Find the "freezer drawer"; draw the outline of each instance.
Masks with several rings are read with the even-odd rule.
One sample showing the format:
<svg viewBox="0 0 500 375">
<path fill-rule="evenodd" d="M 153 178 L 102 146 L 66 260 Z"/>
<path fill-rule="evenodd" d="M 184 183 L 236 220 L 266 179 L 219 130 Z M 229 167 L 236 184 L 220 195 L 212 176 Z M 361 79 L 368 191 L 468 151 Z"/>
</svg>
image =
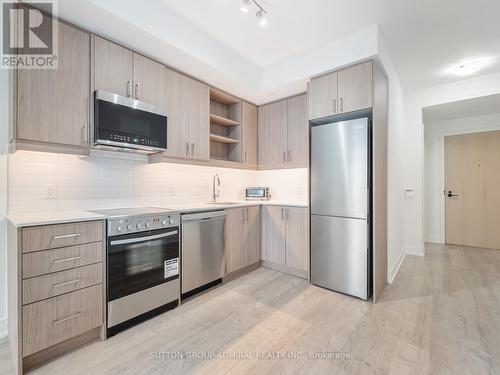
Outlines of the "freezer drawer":
<svg viewBox="0 0 500 375">
<path fill-rule="evenodd" d="M 369 125 L 367 117 L 358 119 L 315 126 L 311 128 L 311 214 L 360 218 L 366 219 L 368 215 L 368 199 L 369 187 L 368 183 L 369 153 Z"/>
<path fill-rule="evenodd" d="M 367 238 L 368 232 L 367 221 L 362 219 L 356 219 L 311 215 L 311 283 L 336 291 L 366 299 L 369 297 L 368 282 L 369 271 L 368 266 L 368 247 Z"/>
</svg>

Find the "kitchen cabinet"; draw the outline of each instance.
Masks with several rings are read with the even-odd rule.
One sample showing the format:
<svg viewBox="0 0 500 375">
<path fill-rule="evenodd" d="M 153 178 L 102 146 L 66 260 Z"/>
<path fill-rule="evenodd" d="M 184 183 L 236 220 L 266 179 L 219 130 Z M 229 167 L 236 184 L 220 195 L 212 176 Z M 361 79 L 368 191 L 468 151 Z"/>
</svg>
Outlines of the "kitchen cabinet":
<svg viewBox="0 0 500 375">
<path fill-rule="evenodd" d="M 58 69 L 49 70 L 43 69 L 21 69 L 17 71 L 17 119 L 16 128 L 14 133 L 17 140 L 24 140 L 54 143 L 75 146 L 89 146 L 90 82 L 90 35 L 87 33 L 55 20 L 58 24 Z"/>
<path fill-rule="evenodd" d="M 188 159 L 208 160 L 210 156 L 209 133 L 209 87 L 188 77 L 166 68 L 164 72 L 164 87 L 165 103 L 168 115 L 167 146 L 164 156 L 169 157 Z"/>
<path fill-rule="evenodd" d="M 300 277 L 307 278 L 309 270 L 309 217 L 307 208 L 297 207 L 267 206 L 263 209 L 262 220 L 263 224 L 262 253 L 262 259 L 265 265 Z"/>
<path fill-rule="evenodd" d="M 243 164 L 255 167 L 258 163 L 258 138 L 257 107 L 247 102 L 242 102 L 242 142 Z"/>
<path fill-rule="evenodd" d="M 94 84 L 96 90 L 102 90 L 157 105 L 165 105 L 164 84 L 165 80 L 164 76 L 165 66 L 119 45 L 99 37 L 95 36 L 94 45 Z"/>
<path fill-rule="evenodd" d="M 265 169 L 284 168 L 307 167 L 309 158 L 308 149 L 308 130 L 307 107 L 307 96 L 304 94 L 259 107 L 258 112 L 258 144 L 259 166 Z"/>
<path fill-rule="evenodd" d="M 261 106 L 258 110 L 258 160 L 259 166 L 270 168 L 281 168 L 286 161 L 286 154 L 287 140 L 286 136 L 287 130 L 287 101 L 284 100 Z"/>
<path fill-rule="evenodd" d="M 94 86 L 96 90 L 101 90 L 127 97 L 132 97 L 133 73 L 133 61 L 134 53 L 130 50 L 95 35 L 94 44 Z"/>
<path fill-rule="evenodd" d="M 339 113 L 345 113 L 372 107 L 373 103 L 372 96 L 373 88 L 373 72 L 372 61 L 363 63 L 338 71 L 338 81 Z"/>
<path fill-rule="evenodd" d="M 309 83 L 308 91 L 309 109 L 309 119 L 316 119 L 337 114 L 338 101 L 337 86 L 338 75 L 336 71 L 313 79 Z"/>
<path fill-rule="evenodd" d="M 260 261 L 260 221 L 259 206 L 250 206 L 252 207 L 229 209 L 226 219 L 225 235 L 226 261 L 226 269 L 228 273 L 234 272 L 256 263 Z"/>
<path fill-rule="evenodd" d="M 368 61 L 347 68 L 312 79 L 309 83 L 308 91 L 309 105 L 309 119 L 318 119 L 324 117 L 370 108 L 373 106 L 373 61 Z"/>
<path fill-rule="evenodd" d="M 287 157 L 285 166 L 291 168 L 308 167 L 309 163 L 309 124 L 307 114 L 307 95 L 303 94 L 288 99 L 287 132 Z"/>
</svg>

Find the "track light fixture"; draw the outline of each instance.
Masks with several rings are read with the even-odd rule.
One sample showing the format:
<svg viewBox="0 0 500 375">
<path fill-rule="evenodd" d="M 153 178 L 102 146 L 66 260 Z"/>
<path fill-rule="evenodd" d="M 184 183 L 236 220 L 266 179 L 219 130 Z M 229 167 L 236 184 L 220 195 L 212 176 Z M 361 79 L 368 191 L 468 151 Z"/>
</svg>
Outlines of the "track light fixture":
<svg viewBox="0 0 500 375">
<path fill-rule="evenodd" d="M 267 15 L 268 14 L 266 10 L 255 0 L 242 0 L 242 4 L 241 5 L 240 10 L 245 13 L 248 13 L 250 8 L 251 3 L 253 3 L 258 9 L 256 13 L 257 20 L 258 24 L 261 28 L 266 26 L 268 22 Z"/>
</svg>

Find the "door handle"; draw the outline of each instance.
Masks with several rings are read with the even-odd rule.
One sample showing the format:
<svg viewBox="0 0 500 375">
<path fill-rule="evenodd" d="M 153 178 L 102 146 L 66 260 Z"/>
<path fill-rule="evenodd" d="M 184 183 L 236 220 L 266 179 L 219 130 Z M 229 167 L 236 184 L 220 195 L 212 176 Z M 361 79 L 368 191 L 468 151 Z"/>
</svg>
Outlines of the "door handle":
<svg viewBox="0 0 500 375">
<path fill-rule="evenodd" d="M 452 192 L 450 189 L 447 194 L 447 195 L 449 198 L 458 196 L 460 196 L 456 194 L 452 194 Z"/>
<path fill-rule="evenodd" d="M 287 152 L 283 151 L 283 162 L 286 163 L 286 153 Z"/>
<path fill-rule="evenodd" d="M 191 157 L 194 157 L 194 153 L 195 143 L 191 143 Z"/>
<path fill-rule="evenodd" d="M 127 97 L 131 97 L 131 93 L 132 89 L 131 88 L 132 82 L 133 81 L 129 80 L 127 82 L 127 89 L 126 91 Z"/>
<path fill-rule="evenodd" d="M 337 111 L 337 103 L 336 99 L 333 99 L 333 113 L 335 114 Z"/>
<path fill-rule="evenodd" d="M 343 97 L 340 97 L 340 112 L 343 112 L 344 108 Z"/>
<path fill-rule="evenodd" d="M 138 81 L 135 86 L 135 99 L 139 99 L 139 94 L 140 84 Z"/>
<path fill-rule="evenodd" d="M 287 152 L 287 156 L 288 162 L 291 162 L 291 152 L 289 149 Z"/>
<path fill-rule="evenodd" d="M 185 143 L 186 149 L 186 157 L 189 157 L 189 143 L 187 142 Z"/>
</svg>

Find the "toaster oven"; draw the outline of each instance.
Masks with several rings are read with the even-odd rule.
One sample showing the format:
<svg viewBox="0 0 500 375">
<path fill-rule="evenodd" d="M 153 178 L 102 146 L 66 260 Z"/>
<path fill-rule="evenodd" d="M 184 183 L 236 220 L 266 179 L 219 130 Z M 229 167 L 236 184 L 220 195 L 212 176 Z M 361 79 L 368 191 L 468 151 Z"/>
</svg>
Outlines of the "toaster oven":
<svg viewBox="0 0 500 375">
<path fill-rule="evenodd" d="M 269 187 L 249 187 L 247 188 L 246 189 L 246 200 L 269 200 L 271 197 L 270 191 Z"/>
</svg>

